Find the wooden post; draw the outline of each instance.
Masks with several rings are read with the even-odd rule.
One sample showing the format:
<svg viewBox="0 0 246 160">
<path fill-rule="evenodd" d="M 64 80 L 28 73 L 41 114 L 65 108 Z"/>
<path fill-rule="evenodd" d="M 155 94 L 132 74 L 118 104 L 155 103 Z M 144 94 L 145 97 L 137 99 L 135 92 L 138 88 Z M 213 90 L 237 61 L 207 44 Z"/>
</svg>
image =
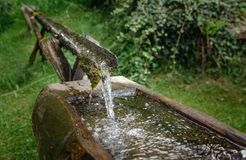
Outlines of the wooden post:
<svg viewBox="0 0 246 160">
<path fill-rule="evenodd" d="M 73 81 L 76 80 L 81 80 L 82 79 L 84 75 L 83 72 L 79 66 L 80 58 L 81 57 L 77 57 L 73 67 L 72 74 L 73 75 L 72 79 Z"/>
<path fill-rule="evenodd" d="M 21 8 L 21 12 L 24 18 L 27 25 L 27 28 L 30 32 L 32 30 L 32 26 L 30 18 L 26 10 L 26 7 L 23 5 Z"/>
<path fill-rule="evenodd" d="M 35 44 L 30 57 L 29 59 L 29 63 L 31 66 L 34 62 L 36 57 L 36 53 L 38 52 L 39 48 L 39 40 L 36 40 Z M 40 33 L 43 39 L 45 33 L 45 29 L 43 26 L 40 32 Z"/>
<path fill-rule="evenodd" d="M 63 82 L 72 80 L 71 79 L 71 68 L 66 58 L 61 50 L 59 46 L 59 41 L 56 39 L 52 37 L 50 38 L 46 38 L 41 40 L 39 43 L 40 50 L 41 50 L 44 56 L 51 64 L 55 70 L 59 77 Z"/>
</svg>

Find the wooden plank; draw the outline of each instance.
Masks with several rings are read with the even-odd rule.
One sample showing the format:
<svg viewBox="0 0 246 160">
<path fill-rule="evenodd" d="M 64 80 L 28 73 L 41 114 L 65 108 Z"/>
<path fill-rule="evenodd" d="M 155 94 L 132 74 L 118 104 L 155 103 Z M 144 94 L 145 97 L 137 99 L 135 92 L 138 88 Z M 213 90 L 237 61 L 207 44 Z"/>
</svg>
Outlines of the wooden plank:
<svg viewBox="0 0 246 160">
<path fill-rule="evenodd" d="M 41 50 L 46 59 L 49 60 L 50 64 L 51 64 L 62 81 L 68 81 L 72 80 L 72 71 L 70 65 L 67 60 L 60 48 L 59 45 L 59 41 L 52 37 L 48 38 L 47 38 L 40 41 L 39 44 Z"/>
<path fill-rule="evenodd" d="M 30 32 L 32 30 L 32 26 L 30 18 L 27 11 L 26 12 L 26 7 L 24 5 L 21 7 L 21 11 L 27 25 L 27 28 Z"/>
<path fill-rule="evenodd" d="M 36 40 L 35 44 L 30 57 L 29 60 L 29 65 L 32 65 L 34 63 L 36 56 L 37 53 L 39 49 L 39 40 Z M 43 38 L 45 33 L 45 28 L 44 30 L 43 26 L 40 32 L 40 33 L 42 37 L 40 38 Z M 41 54 L 40 52 L 41 56 L 44 56 Z"/>
</svg>

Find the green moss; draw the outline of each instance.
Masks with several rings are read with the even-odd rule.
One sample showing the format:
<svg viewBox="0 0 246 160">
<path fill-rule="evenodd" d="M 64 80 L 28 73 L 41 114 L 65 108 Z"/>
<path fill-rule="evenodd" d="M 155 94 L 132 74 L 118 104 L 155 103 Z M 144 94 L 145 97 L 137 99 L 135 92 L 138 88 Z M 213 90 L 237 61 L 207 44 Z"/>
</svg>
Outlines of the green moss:
<svg viewBox="0 0 246 160">
<path fill-rule="evenodd" d="M 80 62 L 79 64 L 81 69 L 85 72 L 89 79 L 91 84 L 91 87 L 93 90 L 100 81 L 102 76 L 101 77 L 100 71 L 92 61 L 85 57 L 81 57 Z"/>
</svg>

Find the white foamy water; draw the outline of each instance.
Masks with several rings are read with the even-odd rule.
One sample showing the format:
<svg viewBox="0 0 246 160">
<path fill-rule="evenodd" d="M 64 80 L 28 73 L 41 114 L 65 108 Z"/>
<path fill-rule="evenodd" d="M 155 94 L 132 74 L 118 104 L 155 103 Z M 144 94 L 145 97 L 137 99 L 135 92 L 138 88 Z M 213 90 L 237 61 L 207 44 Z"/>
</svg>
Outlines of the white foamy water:
<svg viewBox="0 0 246 160">
<path fill-rule="evenodd" d="M 105 104 L 107 111 L 108 118 L 114 119 L 115 117 L 114 111 L 113 110 L 114 106 L 113 101 L 111 90 L 111 84 L 110 73 L 109 73 L 107 64 L 105 62 L 101 62 L 99 65 L 99 67 L 101 71 L 102 79 L 101 88 L 103 92 L 103 96 L 104 98 Z"/>
</svg>

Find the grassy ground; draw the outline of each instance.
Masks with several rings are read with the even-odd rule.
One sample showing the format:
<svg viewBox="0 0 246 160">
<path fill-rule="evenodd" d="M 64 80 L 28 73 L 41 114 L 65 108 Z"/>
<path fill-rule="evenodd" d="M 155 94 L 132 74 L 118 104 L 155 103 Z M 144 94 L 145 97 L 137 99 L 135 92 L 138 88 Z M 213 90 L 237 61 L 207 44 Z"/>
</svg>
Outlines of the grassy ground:
<svg viewBox="0 0 246 160">
<path fill-rule="evenodd" d="M 26 32 L 24 21 L 20 20 L 12 26 L 6 31 L 0 35 L 0 159 L 37 159 L 37 154 L 35 148 L 35 144 L 31 126 L 31 119 L 32 107 L 39 92 L 45 85 L 59 81 L 50 65 L 46 63 L 42 64 L 39 57 L 33 66 L 27 67 L 28 58 L 35 42 L 34 35 Z M 242 131 L 246 132 L 245 114 L 246 115 L 245 95 L 239 86 L 234 85 L 228 79 L 222 79 L 215 81 L 206 77 L 198 77 L 188 84 L 184 76 L 171 76 L 168 74 L 159 73 L 150 78 L 150 87 L 156 91 L 161 93 L 187 105 L 191 105 L 198 109 L 207 113 Z M 67 26 L 78 33 L 90 35 L 102 43 L 103 46 L 110 48 L 112 41 L 109 36 L 110 30 L 104 25 L 105 15 L 97 11 L 92 11 L 77 7 L 75 5 L 68 3 L 65 11 L 59 11 L 55 14 L 49 14 L 49 17 Z"/>
</svg>

